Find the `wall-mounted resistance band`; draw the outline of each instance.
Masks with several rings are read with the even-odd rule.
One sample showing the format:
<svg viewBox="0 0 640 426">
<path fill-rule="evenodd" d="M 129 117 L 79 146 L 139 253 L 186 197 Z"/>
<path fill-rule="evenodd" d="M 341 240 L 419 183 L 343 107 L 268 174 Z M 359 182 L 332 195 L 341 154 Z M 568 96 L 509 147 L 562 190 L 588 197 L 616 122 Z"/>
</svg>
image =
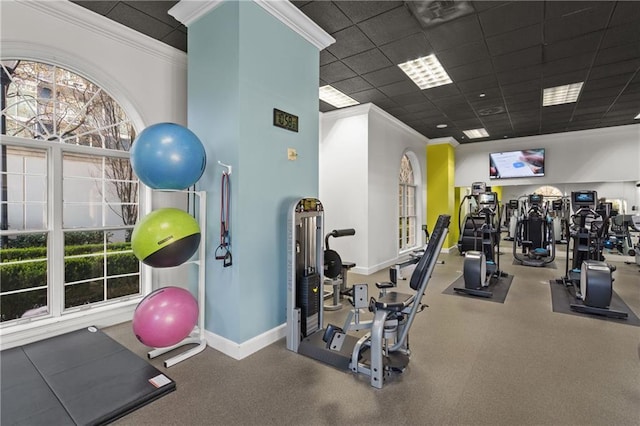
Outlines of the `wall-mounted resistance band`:
<svg viewBox="0 0 640 426">
<path fill-rule="evenodd" d="M 230 245 L 230 228 L 229 224 L 230 194 L 230 172 L 225 171 L 222 175 L 221 187 L 220 240 L 220 245 L 216 248 L 215 255 L 215 259 L 219 260 L 223 260 L 223 266 L 227 267 L 232 265 L 232 257 Z"/>
</svg>

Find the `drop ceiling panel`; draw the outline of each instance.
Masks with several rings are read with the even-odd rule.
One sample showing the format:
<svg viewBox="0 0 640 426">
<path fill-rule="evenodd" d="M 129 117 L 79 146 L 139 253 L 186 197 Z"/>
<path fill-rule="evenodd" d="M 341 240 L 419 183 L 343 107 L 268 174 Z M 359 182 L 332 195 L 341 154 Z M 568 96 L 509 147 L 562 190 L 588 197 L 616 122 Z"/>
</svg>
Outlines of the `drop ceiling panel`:
<svg viewBox="0 0 640 426">
<path fill-rule="evenodd" d="M 419 32 L 421 29 L 419 25 L 411 15 L 406 7 L 401 6 L 357 24 L 362 30 L 372 41 L 378 45 L 384 45 L 415 33 Z"/>
<path fill-rule="evenodd" d="M 503 33 L 490 37 L 486 38 L 486 43 L 492 56 L 497 56 L 527 48 L 537 46 L 542 44 L 542 24 L 536 24 L 507 33 Z"/>
<path fill-rule="evenodd" d="M 344 29 L 352 25 L 352 21 L 338 8 L 335 2 L 325 1 L 318 1 L 314 2 L 308 2 L 300 7 L 301 11 L 305 14 L 320 26 L 327 32 L 331 34 Z"/>
<path fill-rule="evenodd" d="M 379 49 L 375 48 L 346 58 L 343 61 L 347 66 L 360 75 L 395 65 L 385 57 Z"/>
<path fill-rule="evenodd" d="M 295 5 L 338 41 L 320 53 L 320 85 L 331 84 L 363 103 L 372 102 L 428 137 L 453 136 L 462 143 L 480 142 L 494 138 L 521 136 L 640 123 L 634 117 L 640 114 L 640 1 L 509 1 L 433 2 L 419 5 L 396 1 L 294 1 Z M 186 52 L 187 29 L 166 13 L 177 1 L 129 1 L 72 1 L 78 4 Z M 454 82 L 422 91 L 400 70 L 397 64 L 434 53 Z M 585 81 L 579 100 L 571 104 L 542 108 L 542 88 Z M 462 131 L 483 126 L 490 129 L 491 137 L 471 140 L 463 136 Z M 319 100 L 319 111 L 333 111 L 334 107 Z M 448 124 L 446 129 L 437 129 L 436 124 Z M 434 24 L 433 16 L 439 16 L 439 22 Z"/>
<path fill-rule="evenodd" d="M 400 68 L 394 65 L 394 66 L 389 67 L 372 72 L 363 74 L 363 78 L 373 85 L 378 86 L 382 86 L 387 85 L 393 83 L 404 81 L 409 81 L 408 77 L 404 73 Z"/>
<path fill-rule="evenodd" d="M 428 41 L 424 33 L 420 32 L 408 36 L 397 41 L 382 45 L 380 49 L 395 65 L 434 53 L 434 49 Z"/>
<path fill-rule="evenodd" d="M 349 18 L 353 23 L 357 23 L 363 21 L 390 10 L 403 6 L 403 1 L 340 1 L 335 3 Z"/>
<path fill-rule="evenodd" d="M 356 26 L 351 26 L 332 34 L 332 35 L 337 41 L 326 49 L 337 58 L 340 59 L 374 48 L 375 46 L 367 36 Z"/>
<path fill-rule="evenodd" d="M 512 2 L 490 9 L 479 14 L 479 16 L 485 36 L 489 37 L 498 34 L 512 31 L 524 27 L 533 25 L 542 21 L 544 8 L 544 2 L 538 1 L 522 1 L 520 2 Z"/>
<path fill-rule="evenodd" d="M 483 39 L 482 31 L 476 14 L 462 17 L 456 20 L 435 27 L 425 31 L 425 33 L 432 46 L 438 51 L 449 49 L 463 44 L 475 42 Z"/>
</svg>

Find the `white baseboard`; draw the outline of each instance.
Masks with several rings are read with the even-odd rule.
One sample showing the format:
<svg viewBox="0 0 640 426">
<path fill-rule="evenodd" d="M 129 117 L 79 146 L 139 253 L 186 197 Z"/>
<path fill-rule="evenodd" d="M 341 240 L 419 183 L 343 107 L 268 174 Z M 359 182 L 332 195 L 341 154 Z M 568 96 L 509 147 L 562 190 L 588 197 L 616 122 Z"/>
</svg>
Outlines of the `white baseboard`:
<svg viewBox="0 0 640 426">
<path fill-rule="evenodd" d="M 408 255 L 402 255 L 394 259 L 388 260 L 372 266 L 362 266 L 360 267 L 356 266 L 349 271 L 361 275 L 370 275 L 379 271 L 385 268 L 390 267 L 404 260 L 408 259 Z M 457 252 L 457 245 L 447 248 L 442 248 L 440 253 L 447 254 L 454 252 Z"/>
<path fill-rule="evenodd" d="M 209 331 L 205 329 L 205 337 L 209 346 L 237 360 L 240 360 L 285 337 L 286 333 L 286 324 L 282 324 L 276 327 L 250 339 L 242 343 L 237 343 Z"/>
<path fill-rule="evenodd" d="M 453 252 L 458 252 L 457 245 L 455 245 L 447 248 L 442 247 L 444 248 L 441 249 L 441 253 L 449 254 Z"/>
</svg>

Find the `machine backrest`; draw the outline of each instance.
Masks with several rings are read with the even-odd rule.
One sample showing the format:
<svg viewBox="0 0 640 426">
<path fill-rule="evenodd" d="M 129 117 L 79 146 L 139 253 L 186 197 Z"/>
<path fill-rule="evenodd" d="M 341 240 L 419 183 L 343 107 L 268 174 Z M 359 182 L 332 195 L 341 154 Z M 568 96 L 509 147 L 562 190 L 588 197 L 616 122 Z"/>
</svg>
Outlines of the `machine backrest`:
<svg viewBox="0 0 640 426">
<path fill-rule="evenodd" d="M 450 215 L 440 215 L 437 220 L 436 224 L 426 247 L 423 255 L 417 264 L 410 278 L 410 287 L 417 292 L 420 288 L 423 282 L 429 278 L 427 274 L 430 274 L 430 264 L 435 264 L 432 259 L 435 261 L 434 257 L 438 256 L 443 243 L 442 238 L 449 226 L 450 222 Z"/>
</svg>

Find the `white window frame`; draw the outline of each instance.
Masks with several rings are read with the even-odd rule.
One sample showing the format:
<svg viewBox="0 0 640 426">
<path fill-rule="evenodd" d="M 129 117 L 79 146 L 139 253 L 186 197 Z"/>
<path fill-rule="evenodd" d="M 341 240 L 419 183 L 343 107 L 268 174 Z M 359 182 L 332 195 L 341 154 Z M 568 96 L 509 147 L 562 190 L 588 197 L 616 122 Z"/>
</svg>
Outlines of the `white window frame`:
<svg viewBox="0 0 640 426">
<path fill-rule="evenodd" d="M 400 227 L 400 219 L 409 217 L 413 217 L 415 221 L 413 228 L 414 239 L 412 243 L 406 244 L 406 225 L 402 227 L 403 234 L 401 238 L 403 243 L 401 246 L 398 240 L 398 253 L 401 255 L 421 247 L 422 243 L 422 238 L 420 221 L 422 217 L 421 198 L 420 194 L 422 189 L 419 163 L 415 154 L 410 151 L 405 151 L 400 158 L 398 172 L 398 181 L 399 195 L 402 194 L 402 200 L 397 201 L 399 204 L 397 209 L 398 215 L 396 223 Z M 413 183 L 404 183 L 400 181 L 400 171 L 402 160 L 406 156 L 412 169 Z M 413 199 L 415 215 L 411 216 L 407 215 L 406 208 L 407 204 L 406 202 L 407 188 L 410 187 L 414 189 Z M 401 209 L 405 209 L 401 215 L 400 211 Z"/>
<path fill-rule="evenodd" d="M 63 217 L 63 201 L 62 197 L 63 183 L 62 159 L 65 152 L 82 154 L 99 157 L 129 158 L 129 152 L 102 148 L 91 147 L 57 142 L 51 142 L 4 135 L 0 135 L 0 143 L 8 145 L 43 150 L 47 151 L 47 189 L 49 194 L 47 202 L 47 230 L 28 230 L 28 233 L 46 232 L 48 236 L 47 241 L 48 258 L 50 262 L 47 269 L 48 289 L 48 314 L 30 318 L 26 318 L 0 324 L 0 351 L 57 334 L 75 330 L 82 326 L 94 325 L 100 327 L 119 323 L 130 320 L 135 308 L 142 298 L 152 290 L 152 272 L 144 265 L 140 264 L 140 293 L 94 304 L 80 306 L 64 309 L 64 239 L 62 223 Z M 151 191 L 140 183 L 139 204 L 138 215 L 148 214 L 151 204 Z M 42 60 L 28 58 L 28 60 L 45 63 L 75 72 L 74 68 L 70 68 L 46 59 Z M 78 73 L 84 77 L 90 79 L 86 74 Z M 114 98 L 124 109 L 123 104 Z M 129 110 L 125 113 L 130 117 Z"/>
</svg>

